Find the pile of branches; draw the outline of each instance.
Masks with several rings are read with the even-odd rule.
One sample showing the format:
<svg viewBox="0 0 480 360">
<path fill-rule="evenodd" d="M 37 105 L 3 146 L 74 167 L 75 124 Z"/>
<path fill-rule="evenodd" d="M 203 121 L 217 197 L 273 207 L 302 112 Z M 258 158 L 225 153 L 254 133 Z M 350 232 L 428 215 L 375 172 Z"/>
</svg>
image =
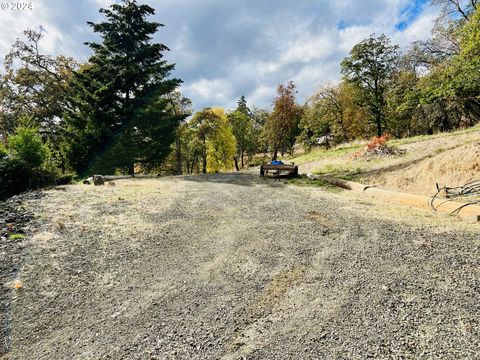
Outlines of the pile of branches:
<svg viewBox="0 0 480 360">
<path fill-rule="evenodd" d="M 391 135 L 387 133 L 379 137 L 373 137 L 363 150 L 354 154 L 354 158 L 363 157 L 367 158 L 367 159 L 380 156 L 397 155 L 401 155 L 405 154 L 406 150 L 397 148 L 397 147 L 387 145 L 387 141 L 391 139 Z"/>
<path fill-rule="evenodd" d="M 468 206 L 473 205 L 480 204 L 480 180 L 475 180 L 467 183 L 462 186 L 455 187 L 451 187 L 445 186 L 441 187 L 436 183 L 437 191 L 432 197 L 430 202 L 430 206 L 433 211 L 437 211 L 438 207 L 447 202 L 452 201 L 458 201 L 465 202 L 451 213 L 453 214 L 457 214 L 464 208 Z M 435 204 L 435 200 L 438 200 L 443 193 L 443 199 L 444 201 L 436 205 Z"/>
</svg>

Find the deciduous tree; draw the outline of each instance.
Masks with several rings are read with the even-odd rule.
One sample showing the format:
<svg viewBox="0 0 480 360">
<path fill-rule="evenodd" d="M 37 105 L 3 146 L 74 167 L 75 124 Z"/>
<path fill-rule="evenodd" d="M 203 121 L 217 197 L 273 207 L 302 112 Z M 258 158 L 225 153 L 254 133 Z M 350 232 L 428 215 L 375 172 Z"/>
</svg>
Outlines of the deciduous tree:
<svg viewBox="0 0 480 360">
<path fill-rule="evenodd" d="M 5 139 L 19 124 L 19 119 L 25 116 L 31 117 L 41 134 L 53 144 L 58 144 L 59 129 L 63 126 L 62 115 L 67 105 L 67 98 L 70 92 L 70 82 L 73 76 L 74 70 L 78 68 L 77 62 L 72 58 L 61 56 L 54 57 L 50 55 L 43 54 L 39 48 L 45 31 L 41 28 L 37 30 L 24 30 L 25 39 L 17 39 L 4 61 L 4 71 L 0 78 L 0 126 L 2 135 Z"/>
<path fill-rule="evenodd" d="M 385 94 L 392 74 L 396 66 L 398 46 L 390 44 L 389 38 L 384 35 L 377 37 L 373 35 L 362 41 L 353 47 L 349 56 L 344 59 L 341 64 L 342 72 L 346 81 L 357 87 L 361 92 L 361 101 L 368 110 L 372 120 L 376 127 L 376 131 L 378 136 L 382 135 L 385 129 L 385 121 L 386 107 Z"/>
<path fill-rule="evenodd" d="M 299 124 L 302 113 L 302 108 L 297 104 L 295 99 L 296 89 L 296 85 L 291 81 L 286 84 L 280 84 L 277 89 L 277 96 L 274 101 L 274 107 L 265 125 L 265 132 L 273 153 L 272 159 L 276 160 L 278 156 L 278 152 L 288 148 L 293 153 L 293 146 L 299 133 Z"/>
</svg>

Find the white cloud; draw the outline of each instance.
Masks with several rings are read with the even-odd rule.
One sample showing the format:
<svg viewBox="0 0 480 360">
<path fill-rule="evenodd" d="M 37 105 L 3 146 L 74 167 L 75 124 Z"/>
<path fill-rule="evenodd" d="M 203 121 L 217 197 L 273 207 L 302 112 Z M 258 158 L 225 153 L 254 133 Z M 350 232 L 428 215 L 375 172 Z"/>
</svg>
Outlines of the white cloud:
<svg viewBox="0 0 480 360">
<path fill-rule="evenodd" d="M 250 104 L 270 107 L 278 83 L 293 80 L 297 83 L 301 102 L 323 82 L 336 81 L 340 78 L 339 63 L 348 53 L 352 46 L 373 33 L 384 33 L 392 38 L 393 42 L 405 46 L 413 40 L 424 39 L 428 36 L 437 13 L 433 7 L 425 7 L 415 20 L 401 32 L 396 28 L 396 24 L 406 21 L 406 15 L 402 10 L 413 4 L 415 0 L 339 0 L 335 1 L 319 0 L 272 0 L 268 1 L 244 0 L 142 0 L 158 10 L 154 20 L 166 24 L 154 39 L 167 45 L 172 50 L 166 56 L 169 61 L 176 63 L 176 69 L 173 75 L 185 81 L 182 90 L 192 99 L 196 110 L 208 106 L 233 107 L 240 95 L 245 95 Z M 94 0 L 72 1 L 36 0 L 33 11 L 18 13 L 0 11 L 0 55 L 4 56 L 13 42 L 28 28 L 43 25 L 47 30 L 43 44 L 44 50 L 55 54 L 61 53 L 85 61 L 91 51 L 82 43 L 95 38 L 86 22 L 100 20 L 99 9 L 119 0 Z"/>
<path fill-rule="evenodd" d="M 206 79 L 202 78 L 188 85 L 184 86 L 186 94 L 204 101 L 211 106 L 222 106 L 230 100 L 232 99 L 233 91 L 231 83 L 224 79 Z"/>
</svg>

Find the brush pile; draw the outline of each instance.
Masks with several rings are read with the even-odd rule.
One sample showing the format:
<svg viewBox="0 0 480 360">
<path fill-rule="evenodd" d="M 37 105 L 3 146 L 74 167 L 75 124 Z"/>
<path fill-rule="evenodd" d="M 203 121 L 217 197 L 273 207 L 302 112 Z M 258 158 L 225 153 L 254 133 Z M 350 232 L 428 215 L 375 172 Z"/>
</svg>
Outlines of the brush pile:
<svg viewBox="0 0 480 360">
<path fill-rule="evenodd" d="M 445 186 L 441 187 L 436 183 L 437 191 L 432 197 L 430 202 L 430 206 L 432 210 L 436 211 L 439 205 L 435 206 L 435 200 L 442 199 L 446 200 L 443 202 L 453 201 L 457 201 L 465 203 L 451 213 L 453 214 L 457 214 L 464 208 L 471 205 L 475 205 L 480 204 L 480 180 L 475 180 L 467 183 L 462 186 L 455 187 L 451 187 Z"/>
<path fill-rule="evenodd" d="M 365 148 L 358 152 L 353 155 L 354 158 L 358 158 L 361 157 L 369 159 L 375 158 L 381 156 L 402 155 L 406 152 L 404 149 L 400 149 L 396 147 L 387 145 L 387 143 L 391 138 L 390 134 L 387 133 L 379 137 L 372 138 Z"/>
</svg>

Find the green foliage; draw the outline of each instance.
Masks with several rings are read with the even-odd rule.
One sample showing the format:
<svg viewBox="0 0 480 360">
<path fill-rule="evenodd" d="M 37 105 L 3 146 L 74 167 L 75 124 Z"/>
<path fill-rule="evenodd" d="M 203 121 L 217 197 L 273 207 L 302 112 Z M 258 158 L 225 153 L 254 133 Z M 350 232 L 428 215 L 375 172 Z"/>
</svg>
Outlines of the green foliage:
<svg viewBox="0 0 480 360">
<path fill-rule="evenodd" d="M 385 95 L 392 73 L 396 67 L 398 46 L 390 44 L 389 38 L 384 35 L 378 37 L 372 36 L 364 40 L 353 47 L 349 56 L 342 61 L 341 66 L 345 80 L 349 82 L 361 91 L 359 101 L 368 109 L 372 121 L 376 127 L 377 135 L 381 136 L 384 132 L 386 109 Z"/>
<path fill-rule="evenodd" d="M 147 5 L 140 5 L 134 0 L 126 0 L 99 11 L 106 16 L 106 21 L 98 23 L 88 22 L 94 32 L 101 35 L 102 43 L 87 43 L 94 53 L 87 64 L 76 73 L 73 84 L 74 94 L 70 99 L 74 109 L 66 114 L 67 125 L 64 150 L 71 166 L 80 174 L 86 174 L 90 172 L 112 173 L 118 168 L 133 174 L 135 164 L 146 166 L 154 166 L 162 162 L 170 151 L 170 146 L 175 139 L 175 132 L 180 122 L 185 118 L 187 114 L 171 112 L 170 96 L 182 81 L 168 77 L 174 67 L 163 59 L 163 53 L 169 49 L 163 44 L 151 42 L 152 37 L 162 24 L 147 21 L 147 17 L 155 13 L 154 9 Z"/>
<path fill-rule="evenodd" d="M 181 125 L 176 129 L 175 136 L 174 154 L 175 156 L 173 161 L 171 157 L 170 161 L 166 160 L 166 163 L 173 164 L 174 169 L 173 173 L 177 175 L 182 175 L 183 173 L 184 162 L 186 159 L 184 153 L 185 144 L 182 144 L 182 125 L 184 125 L 183 121 Z M 192 111 L 192 101 L 182 95 L 180 91 L 176 91 L 170 94 L 166 97 L 169 99 L 170 105 L 169 111 L 174 115 L 185 114 L 191 115 Z"/>
<path fill-rule="evenodd" d="M 15 131 L 14 135 L 10 136 L 8 142 L 8 150 L 13 158 L 25 164 L 26 168 L 32 170 L 44 166 L 50 154 L 49 148 L 43 141 L 36 128 L 19 126 Z"/>
<path fill-rule="evenodd" d="M 279 151 L 283 153 L 287 150 L 293 155 L 293 147 L 300 132 L 299 124 L 302 116 L 303 109 L 297 104 L 295 99 L 296 89 L 296 85 L 291 81 L 286 84 L 280 84 L 277 89 L 277 96 L 274 102 L 274 108 L 267 120 L 264 131 L 269 144 L 273 153 L 273 159 L 276 159 Z"/>
<path fill-rule="evenodd" d="M 8 139 L 8 145 L 6 149 L 6 156 L 0 156 L 0 199 L 4 199 L 27 190 L 59 183 L 67 183 L 71 180 L 71 176 L 63 175 L 51 158 L 51 152 L 47 144 L 44 143 L 39 133 L 37 128 L 28 125 L 33 122 L 31 118 L 27 118 L 20 121 L 24 125 L 20 125 Z"/>
<path fill-rule="evenodd" d="M 0 78 L 1 92 L 0 100 L 1 116 L 1 130 L 6 138 L 19 125 L 19 121 L 22 117 L 27 115 L 31 117 L 35 127 L 39 128 L 44 136 L 50 140 L 56 145 L 58 144 L 60 130 L 63 124 L 62 117 L 64 109 L 67 105 L 67 96 L 70 90 L 70 81 L 78 65 L 74 59 L 61 56 L 54 57 L 41 53 L 40 44 L 44 36 L 44 31 L 41 27 L 39 30 L 24 30 L 24 39 L 17 39 L 4 61 L 4 72 Z"/>
<path fill-rule="evenodd" d="M 251 113 L 246 104 L 245 98 L 243 96 L 239 101 L 239 105 L 236 110 L 228 115 L 229 122 L 236 140 L 237 148 L 236 152 L 238 157 L 240 158 L 242 169 L 244 166 L 244 156 L 247 151 L 252 152 L 255 140 L 254 123 L 250 113 Z"/>
<path fill-rule="evenodd" d="M 239 99 L 237 103 L 238 105 L 236 111 L 240 112 L 249 117 L 253 116 L 252 115 L 251 111 L 248 107 L 247 102 L 245 96 L 242 95 L 240 99 Z"/>
<path fill-rule="evenodd" d="M 193 171 L 195 163 L 198 168 L 200 162 L 203 173 L 212 172 L 218 172 L 233 169 L 234 162 L 234 158 L 236 151 L 236 141 L 223 109 L 219 108 L 206 108 L 196 113 L 188 124 L 188 130 L 185 130 L 185 135 L 189 135 L 188 142 L 189 146 L 188 153 L 192 156 L 190 169 Z"/>
<path fill-rule="evenodd" d="M 386 97 L 388 120 L 388 128 L 390 132 L 398 138 L 408 136 L 412 136 L 425 130 L 423 122 L 424 118 L 422 113 L 419 109 L 419 103 L 420 99 L 417 85 L 418 81 L 417 75 L 414 71 L 404 70 L 400 70 L 393 76 L 391 84 L 386 93 Z"/>
<path fill-rule="evenodd" d="M 8 239 L 13 241 L 20 240 L 24 239 L 25 237 L 25 235 L 16 233 L 14 234 L 9 235 Z"/>
<path fill-rule="evenodd" d="M 3 200 L 11 196 L 15 195 L 24 191 L 29 187 L 30 179 L 30 171 L 26 167 L 24 163 L 19 160 L 7 157 L 0 160 L 0 200 Z"/>
<path fill-rule="evenodd" d="M 216 127 L 216 131 L 212 134 L 207 141 L 207 172 L 212 173 L 217 173 L 223 171 L 231 171 L 234 166 L 234 158 L 236 151 L 236 141 L 231 129 L 227 122 L 226 116 L 223 113 L 223 116 L 219 116 L 219 120 L 220 124 Z"/>
<path fill-rule="evenodd" d="M 253 136 L 253 142 L 247 147 L 247 151 L 250 161 L 254 155 L 258 153 L 262 153 L 265 155 L 268 151 L 269 146 L 268 142 L 268 138 L 265 130 L 265 126 L 267 122 L 270 115 L 269 111 L 261 108 L 254 107 L 252 111 L 253 131 L 252 138 Z"/>
<path fill-rule="evenodd" d="M 316 139 L 328 136 L 335 143 L 346 142 L 354 138 L 367 136 L 370 132 L 367 121 L 368 117 L 364 109 L 355 100 L 358 96 L 358 90 L 353 86 L 347 82 L 342 82 L 338 85 L 327 85 L 321 88 L 310 98 L 305 107 L 303 116 L 300 125 L 302 132 L 297 140 L 301 141 L 306 149 L 310 149 L 316 144 Z"/>
<path fill-rule="evenodd" d="M 7 150 L 5 146 L 0 142 L 0 160 L 4 158 L 7 154 Z"/>
<path fill-rule="evenodd" d="M 300 122 L 299 126 L 301 130 L 298 140 L 302 142 L 305 149 L 310 151 L 316 144 L 316 139 L 321 137 L 330 135 L 332 126 L 332 119 L 328 115 L 326 109 L 322 107 L 321 103 L 312 98 L 306 107 Z"/>
</svg>

